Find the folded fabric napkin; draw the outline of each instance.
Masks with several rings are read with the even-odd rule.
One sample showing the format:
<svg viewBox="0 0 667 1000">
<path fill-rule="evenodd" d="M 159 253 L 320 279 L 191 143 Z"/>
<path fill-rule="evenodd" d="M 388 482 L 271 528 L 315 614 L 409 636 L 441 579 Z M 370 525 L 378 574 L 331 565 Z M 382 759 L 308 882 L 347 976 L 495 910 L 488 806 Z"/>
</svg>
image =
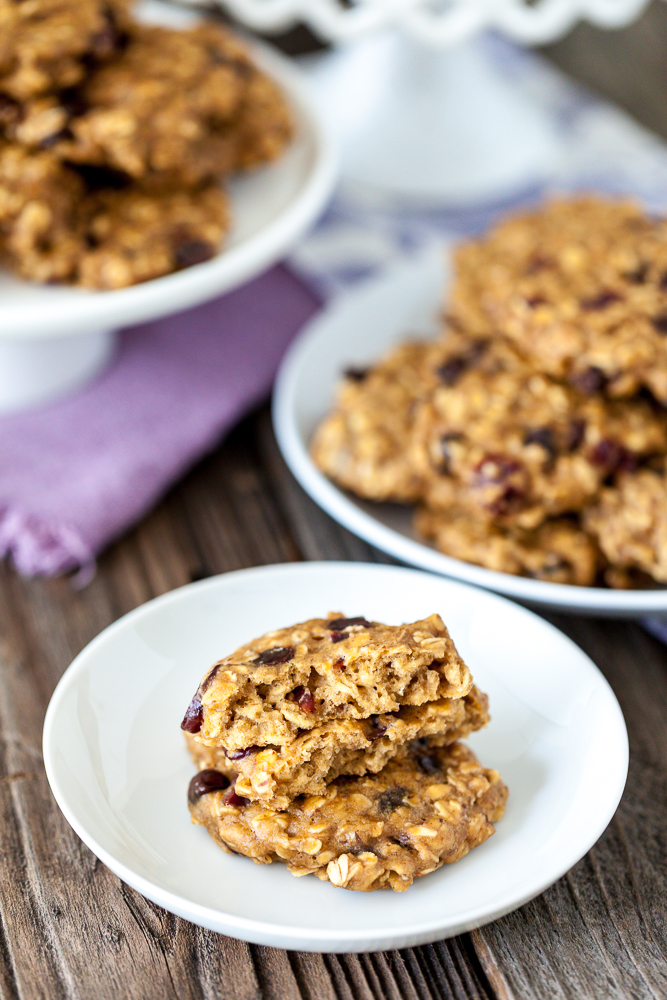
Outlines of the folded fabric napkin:
<svg viewBox="0 0 667 1000">
<path fill-rule="evenodd" d="M 65 400 L 32 411 L 0 417 L 0 555 L 9 555 L 22 574 L 56 574 L 93 563 L 95 554 L 148 511 L 166 490 L 237 421 L 268 394 L 282 354 L 293 335 L 319 306 L 318 297 L 281 265 L 223 297 L 183 313 L 123 331 L 113 364 L 94 382 Z"/>
</svg>

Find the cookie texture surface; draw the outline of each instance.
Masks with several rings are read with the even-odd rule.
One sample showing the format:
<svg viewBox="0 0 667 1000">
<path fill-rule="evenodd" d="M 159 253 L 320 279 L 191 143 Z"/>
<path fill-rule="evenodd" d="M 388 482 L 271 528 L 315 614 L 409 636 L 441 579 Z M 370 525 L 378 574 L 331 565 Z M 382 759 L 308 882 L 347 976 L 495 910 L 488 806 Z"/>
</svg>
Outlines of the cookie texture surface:
<svg viewBox="0 0 667 1000">
<path fill-rule="evenodd" d="M 0 121 L 11 124 L 21 119 L 21 104 L 36 96 L 74 87 L 82 80 L 90 65 L 102 63 L 120 49 L 129 23 L 129 0 L 32 0 L 0 0 Z"/>
<path fill-rule="evenodd" d="M 662 403 L 667 401 L 667 232 L 665 220 L 651 220 L 635 202 L 589 197 L 552 201 L 538 210 L 517 215 L 501 222 L 484 237 L 461 247 L 455 259 L 455 276 L 448 305 L 449 314 L 468 331 L 484 335 L 492 331 L 512 339 L 520 349 L 539 369 L 585 389 L 603 386 L 609 395 L 627 396 L 646 386 Z"/>
<path fill-rule="evenodd" d="M 432 509 L 451 509 L 452 483 L 458 486 L 458 501 L 469 507 L 472 517 L 528 530 L 536 528 L 549 518 L 578 511 L 597 493 L 603 482 L 620 468 L 633 468 L 649 456 L 661 454 L 667 449 L 667 419 L 658 406 L 646 400 L 610 400 L 588 396 L 540 372 L 503 341 L 475 340 L 456 345 L 455 352 L 440 367 L 441 379 L 428 398 L 416 406 L 408 449 L 412 463 L 421 473 L 423 482 L 422 499 Z"/>
<path fill-rule="evenodd" d="M 210 259 L 218 252 L 230 222 L 227 196 L 216 182 L 193 189 L 161 192 L 147 191 L 133 185 L 120 190 L 108 190 L 89 195 L 82 205 L 81 212 L 85 247 L 78 260 L 76 274 L 77 283 L 91 288 L 114 289 L 158 277 Z"/>
<path fill-rule="evenodd" d="M 204 744 L 224 747 L 228 754 L 253 747 L 281 746 L 326 722 L 359 719 L 442 698 L 461 698 L 470 692 L 472 679 L 439 615 L 407 625 L 391 626 L 369 621 L 360 616 L 348 618 L 334 612 L 326 619 L 314 619 L 269 633 L 245 645 L 215 665 L 203 679 L 186 714 L 183 727 Z"/>
<path fill-rule="evenodd" d="M 84 186 L 80 178 L 66 167 L 50 151 L 34 152 L 15 145 L 0 143 L 0 261 L 23 277 L 37 281 L 70 281 L 74 279 L 78 262 L 83 251 L 82 233 L 78 213 L 84 194 Z"/>
<path fill-rule="evenodd" d="M 156 26 L 133 25 L 122 54 L 90 75 L 80 87 L 64 134 L 55 146 L 60 156 L 72 162 L 109 167 L 160 186 L 188 186 L 275 159 L 292 135 L 291 115 L 278 87 L 255 67 L 245 48 L 233 36 L 212 24 L 201 24 L 191 29 L 179 31 Z"/>
<path fill-rule="evenodd" d="M 613 486 L 606 487 L 601 493 L 598 502 L 586 512 L 585 523 L 588 529 L 598 537 L 600 546 L 611 566 L 619 570 L 638 571 L 661 583 L 667 583 L 667 481 L 664 470 L 643 469 L 633 474 L 626 473 L 619 476 Z M 629 582 L 621 573 L 617 578 L 611 577 L 612 584 L 617 581 L 622 586 L 627 586 Z"/>
<path fill-rule="evenodd" d="M 247 856 L 260 865 L 282 860 L 297 877 L 311 873 L 337 887 L 362 891 L 390 888 L 400 892 L 408 888 L 414 880 L 460 858 L 494 834 L 494 823 L 502 817 L 508 792 L 497 772 L 483 768 L 469 749 L 459 742 L 440 749 L 423 739 L 398 752 L 378 774 L 339 778 L 330 783 L 322 795 L 297 797 L 283 810 L 270 810 L 263 804 L 246 800 L 237 795 L 232 778 L 216 770 L 201 770 L 191 781 L 188 796 L 193 821 L 204 826 L 223 850 Z"/>
<path fill-rule="evenodd" d="M 594 533 L 585 531 L 576 518 L 557 518 L 545 522 L 533 530 L 509 529 L 471 517 L 470 508 L 455 507 L 437 510 L 424 506 L 417 509 L 415 517 L 416 528 L 423 536 L 432 541 L 444 554 L 500 572 L 510 573 L 548 582 L 588 586 L 594 585 L 606 564 Z"/>
<path fill-rule="evenodd" d="M 401 345 L 368 369 L 351 368 L 345 373 L 333 410 L 318 427 L 311 443 L 311 453 L 317 466 L 340 485 L 368 499 L 379 501 L 413 502 L 422 495 L 425 478 L 413 461 L 408 451 L 418 404 L 436 386 L 437 348 L 428 343 L 416 342 Z"/>
<path fill-rule="evenodd" d="M 269 162 L 282 153 L 293 134 L 292 115 L 282 91 L 255 64 L 245 46 L 226 30 L 206 22 L 181 30 L 142 24 L 133 19 L 129 0 L 0 0 L 0 263 L 25 279 L 43 282 L 59 282 L 110 290 L 149 280 L 206 261 L 218 253 L 230 225 L 229 201 L 220 187 L 230 174 Z"/>
<path fill-rule="evenodd" d="M 298 736 L 291 742 L 281 747 L 254 747 L 229 755 L 221 747 L 209 747 L 188 736 L 189 747 L 198 769 L 212 768 L 235 777 L 236 794 L 252 800 L 262 801 L 274 808 L 286 808 L 290 801 L 301 794 L 324 794 L 327 784 L 340 775 L 359 775 L 379 772 L 390 758 L 412 741 L 429 737 L 431 745 L 443 745 L 464 738 L 489 723 L 488 698 L 474 686 L 464 698 L 448 698 L 427 702 L 418 706 L 405 706 L 394 712 L 375 715 L 363 720 L 349 719 L 327 722 Z"/>
</svg>

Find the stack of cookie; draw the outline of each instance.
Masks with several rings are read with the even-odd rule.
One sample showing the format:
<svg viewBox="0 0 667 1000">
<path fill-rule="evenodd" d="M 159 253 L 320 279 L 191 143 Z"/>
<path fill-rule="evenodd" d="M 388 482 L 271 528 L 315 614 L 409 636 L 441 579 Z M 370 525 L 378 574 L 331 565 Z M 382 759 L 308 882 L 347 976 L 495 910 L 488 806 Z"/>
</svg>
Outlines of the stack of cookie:
<svg viewBox="0 0 667 1000">
<path fill-rule="evenodd" d="M 312 443 L 312 456 L 320 468 L 340 485 L 368 499 L 417 504 L 415 527 L 446 554 L 496 570 L 559 583 L 629 587 L 667 581 L 667 222 L 648 218 L 634 202 L 578 198 L 554 202 L 498 224 L 486 237 L 458 249 L 443 334 L 434 342 L 403 344 L 369 370 L 347 372 L 334 409 L 318 428 Z"/>
<path fill-rule="evenodd" d="M 217 252 L 231 219 L 220 179 L 271 160 L 281 153 L 292 133 L 291 116 L 280 90 L 254 64 L 243 46 L 227 31 L 206 22 L 184 31 L 138 23 L 131 17 L 129 0 L 0 0 L 0 262 L 25 278 L 112 289 L 153 278 L 208 259 Z"/>
<path fill-rule="evenodd" d="M 393 626 L 333 614 L 263 635 L 216 664 L 203 679 L 182 723 L 199 773 L 191 780 L 188 798 L 193 820 L 203 825 L 223 849 L 250 857 L 259 864 L 282 859 L 294 875 L 313 874 L 338 886 L 365 891 L 387 887 L 402 891 L 416 878 L 461 857 L 494 833 L 492 823 L 502 816 L 507 792 L 497 772 L 483 769 L 459 740 L 488 723 L 487 698 L 474 685 L 439 615 L 409 625 Z"/>
</svg>

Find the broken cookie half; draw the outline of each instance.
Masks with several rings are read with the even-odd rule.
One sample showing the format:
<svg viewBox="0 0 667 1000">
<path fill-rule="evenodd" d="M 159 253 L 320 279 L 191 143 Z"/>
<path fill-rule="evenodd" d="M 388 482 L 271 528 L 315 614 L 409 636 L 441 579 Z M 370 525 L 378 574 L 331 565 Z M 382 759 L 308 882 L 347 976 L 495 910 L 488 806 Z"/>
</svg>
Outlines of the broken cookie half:
<svg viewBox="0 0 667 1000">
<path fill-rule="evenodd" d="M 483 696 L 472 689 L 472 679 L 439 615 L 407 625 L 391 626 L 366 620 L 363 616 L 348 618 L 334 612 L 326 619 L 314 619 L 261 636 L 216 664 L 202 680 L 183 721 L 183 727 L 200 745 L 198 763 L 217 766 L 226 761 L 236 770 L 243 796 L 279 805 L 298 794 L 319 792 L 326 781 L 340 774 L 380 770 L 388 758 L 403 744 L 415 738 L 441 736 L 451 742 L 486 724 L 488 717 Z"/>
</svg>

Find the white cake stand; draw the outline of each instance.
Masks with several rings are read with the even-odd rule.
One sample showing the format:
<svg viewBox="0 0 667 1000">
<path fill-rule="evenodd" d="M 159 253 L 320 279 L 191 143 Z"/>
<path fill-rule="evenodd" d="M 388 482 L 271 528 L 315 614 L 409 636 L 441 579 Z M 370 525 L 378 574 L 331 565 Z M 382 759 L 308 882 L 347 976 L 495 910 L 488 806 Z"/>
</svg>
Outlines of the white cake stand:
<svg viewBox="0 0 667 1000">
<path fill-rule="evenodd" d="M 313 93 L 324 116 L 337 131 L 342 151 L 342 177 L 348 192 L 367 200 L 398 200 L 423 206 L 491 202 L 547 177 L 560 151 L 560 140 L 529 97 L 474 38 L 483 29 L 492 29 L 523 45 L 545 43 L 563 34 L 582 18 L 611 29 L 633 20 L 648 0 L 498 0 L 355 0 L 344 4 L 342 0 L 216 0 L 245 25 L 265 31 L 281 30 L 299 20 L 307 23 L 320 37 L 337 44 L 333 51 L 313 60 L 309 70 Z"/>
<path fill-rule="evenodd" d="M 282 257 L 313 222 L 328 199 L 336 178 L 336 158 L 300 73 L 289 60 L 263 46 L 251 44 L 255 61 L 281 85 L 293 107 L 297 136 L 282 158 L 265 168 L 235 179 L 230 186 L 234 224 L 222 251 L 212 260 L 164 277 L 115 291 L 93 292 L 24 282 L 0 270 L 0 413 L 44 404 L 81 386 L 100 371 L 113 353 L 116 329 L 186 309 L 246 282 Z M 144 4 L 142 12 L 148 19 L 179 23 L 193 18 L 190 12 L 158 11 Z"/>
</svg>

